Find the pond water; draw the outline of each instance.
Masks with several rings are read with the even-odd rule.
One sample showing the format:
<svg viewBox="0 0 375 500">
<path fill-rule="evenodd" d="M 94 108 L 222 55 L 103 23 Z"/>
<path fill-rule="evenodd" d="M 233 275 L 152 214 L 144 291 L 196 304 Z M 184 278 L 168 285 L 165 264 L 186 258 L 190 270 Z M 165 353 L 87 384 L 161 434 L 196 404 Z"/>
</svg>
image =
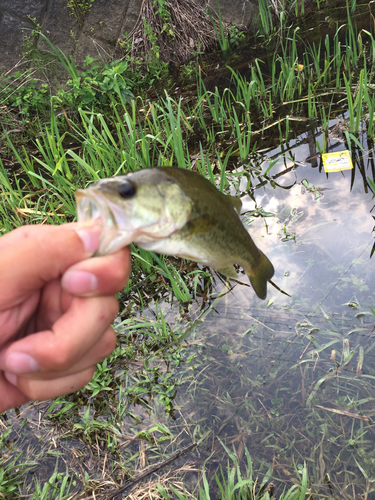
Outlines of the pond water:
<svg viewBox="0 0 375 500">
<path fill-rule="evenodd" d="M 197 467 L 206 461 L 206 470 L 216 471 L 221 462 L 225 469 L 228 457 L 223 444 L 236 453 L 240 463 L 246 463 L 245 448 L 249 451 L 259 477 L 269 474 L 283 484 L 298 476 L 306 459 L 312 491 L 323 498 L 374 498 L 375 440 L 373 419 L 375 414 L 375 354 L 374 317 L 371 311 L 375 303 L 375 274 L 373 261 L 370 257 L 374 242 L 374 201 L 371 193 L 365 193 L 362 172 L 372 177 L 372 150 L 361 154 L 360 170 L 356 162 L 353 170 L 326 174 L 317 158 L 314 169 L 306 159 L 312 155 L 310 131 L 302 134 L 295 140 L 267 153 L 268 161 L 280 157 L 271 172 L 279 186 L 267 185 L 255 190 L 254 201 L 247 194 L 243 198 L 244 217 L 261 207 L 268 217 L 251 217 L 250 234 L 273 263 L 276 271 L 274 281 L 289 297 L 270 286 L 267 301 L 260 301 L 249 286 L 246 275 L 240 275 L 241 284 L 233 282 L 227 287 L 217 276 L 216 290 L 208 307 L 200 309 L 201 304 L 193 304 L 186 322 L 175 321 L 180 315 L 175 303 L 158 304 L 171 327 L 187 332 L 185 360 L 192 358 L 189 364 L 181 364 L 181 370 L 173 374 L 178 384 L 174 401 L 173 420 L 165 415 L 164 407 L 158 402 L 151 403 L 152 411 L 146 412 L 135 407 L 140 423 L 126 422 L 127 434 L 130 425 L 134 434 L 154 426 L 153 422 L 164 423 L 173 435 L 172 446 L 169 439 L 166 449 L 179 449 L 201 439 L 200 446 L 188 456 Z M 153 443 L 147 443 L 144 448 L 148 463 L 152 463 L 158 452 Z M 336 141 L 329 151 L 344 150 L 344 145 Z M 322 137 L 318 130 L 313 139 L 322 142 Z M 193 473 L 191 488 L 196 478 Z"/>
<path fill-rule="evenodd" d="M 164 362 L 158 352 L 144 364 L 127 359 L 116 371 L 116 379 L 122 381 L 123 391 L 114 395 L 104 391 L 99 394 L 112 410 L 110 415 L 94 410 L 95 398 L 72 403 L 81 405 L 72 422 L 81 425 L 89 409 L 89 423 L 98 427 L 99 441 L 93 455 L 93 444 L 74 437 L 74 427 L 65 427 L 57 411 L 69 411 L 69 401 L 49 411 L 51 402 L 36 403 L 6 413 L 8 419 L 0 420 L 2 453 L 14 459 L 22 449 L 32 466 L 28 483 L 35 471 L 45 480 L 57 468 L 63 475 L 68 469 L 80 477 L 103 483 L 109 478 L 103 472 L 119 461 L 127 465 L 122 468 L 113 466 L 110 478 L 122 484 L 128 477 L 124 467 L 134 472 L 159 464 L 179 450 L 198 444 L 166 466 L 172 473 L 168 480 L 177 485 L 183 475 L 186 491 L 197 494 L 197 480 L 203 465 L 210 476 L 228 464 L 228 451 L 234 453 L 244 471 L 247 463 L 246 452 L 252 457 L 255 477 L 274 482 L 276 499 L 282 490 L 299 480 L 306 462 L 313 498 L 356 499 L 375 500 L 375 317 L 370 310 L 375 308 L 374 234 L 375 202 L 367 187 L 366 176 L 374 178 L 373 144 L 364 135 L 360 137 L 364 150 L 352 150 L 354 170 L 325 174 L 316 144 L 323 148 L 323 136 L 319 127 L 305 129 L 303 122 L 300 133 L 276 148 L 259 152 L 254 159 L 254 169 L 262 163 L 263 170 L 276 161 L 269 173 L 271 181 L 252 190 L 252 198 L 247 192 L 247 177 L 233 176 L 232 194 L 240 195 L 243 202 L 243 219 L 256 243 L 275 266 L 274 282 L 286 295 L 270 285 L 266 302 L 257 298 L 244 274 L 227 283 L 215 273 L 208 294 L 183 307 L 175 300 L 155 302 L 137 314 L 143 317 L 116 323 L 120 339 L 126 347 L 131 336 L 137 337 L 144 317 L 182 334 L 179 349 Z M 340 138 L 331 134 L 329 152 L 345 150 Z M 348 117 L 344 114 L 328 124 L 332 131 Z M 112 440 L 107 442 L 103 429 L 108 429 Z M 74 484 L 75 492 L 84 489 L 81 484 Z M 166 412 L 166 399 L 170 400 L 170 411 Z M 57 467 L 56 456 L 62 457 Z M 106 451 L 100 456 L 101 445 Z M 144 399 L 139 391 L 144 387 Z"/>
<path fill-rule="evenodd" d="M 228 450 L 234 453 L 243 470 L 247 468 L 246 449 L 250 455 L 259 484 L 268 479 L 275 485 L 276 499 L 284 486 L 290 487 L 301 475 L 305 461 L 313 497 L 338 499 L 375 498 L 375 357 L 374 317 L 370 308 L 375 309 L 375 274 L 373 260 L 375 201 L 367 190 L 364 176 L 373 177 L 373 153 L 371 144 L 364 144 L 365 152 L 353 151 L 354 169 L 326 174 L 316 153 L 316 141 L 323 145 L 321 131 L 309 129 L 277 148 L 263 152 L 263 168 L 277 160 L 270 173 L 274 180 L 253 190 L 253 199 L 246 192 L 247 177 L 233 177 L 233 190 L 243 195 L 243 217 L 254 240 L 275 265 L 274 281 L 289 297 L 270 285 L 266 302 L 257 298 L 244 274 L 226 284 L 217 273 L 212 278 L 214 286 L 205 300 L 192 301 L 183 313 L 177 301 L 162 301 L 145 309 L 141 315 L 160 322 L 160 311 L 170 330 L 184 334 L 180 349 L 164 364 L 160 355 L 148 360 L 148 367 L 130 361 L 117 368 L 116 378 L 122 380 L 124 389 L 115 402 L 122 416 L 113 423 L 113 418 L 90 409 L 90 421 L 101 426 L 111 419 L 112 450 L 115 456 L 107 458 L 112 464 L 119 455 L 129 468 L 137 471 L 159 463 L 194 443 L 199 445 L 176 459 L 154 477 L 166 470 L 172 471 L 168 481 L 177 484 L 183 474 L 186 490 L 196 494 L 198 473 L 204 464 L 209 476 L 228 464 Z M 6 457 L 22 449 L 43 478 L 48 478 L 56 468 L 56 455 L 63 455 L 57 469 L 64 474 L 67 466 L 79 476 L 85 471 L 93 481 L 102 481 L 103 456 L 96 458 L 90 451 L 92 444 L 73 439 L 71 430 L 47 418 L 50 401 L 25 406 L 20 412 L 7 412 L 12 429 L 9 435 L 3 435 Z M 136 319 L 122 327 L 119 319 L 118 327 L 119 337 L 139 334 Z M 332 138 L 329 151 L 344 150 L 344 144 Z M 84 402 L 74 421 L 82 424 L 87 407 Z M 111 471 L 120 483 L 126 480 L 122 472 Z M 170 398 L 172 410 L 166 413 L 165 398 Z M 163 379 L 170 391 L 163 396 Z M 138 391 L 143 382 L 144 400 Z M 138 392 L 136 397 L 131 397 L 135 386 Z"/>
</svg>

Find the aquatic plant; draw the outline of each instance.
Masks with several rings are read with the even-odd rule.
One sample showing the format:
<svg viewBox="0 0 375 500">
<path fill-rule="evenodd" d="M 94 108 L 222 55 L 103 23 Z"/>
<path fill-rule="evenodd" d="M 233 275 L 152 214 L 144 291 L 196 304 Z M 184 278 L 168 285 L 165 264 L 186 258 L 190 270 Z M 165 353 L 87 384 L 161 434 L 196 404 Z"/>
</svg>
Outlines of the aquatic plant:
<svg viewBox="0 0 375 500">
<path fill-rule="evenodd" d="M 5 452 L 0 467 L 0 488 L 3 495 L 35 496 L 104 495 L 171 456 L 183 446 L 198 442 L 193 464 L 177 471 L 146 485 L 155 497 L 204 498 L 215 497 L 271 498 L 273 482 L 275 498 L 301 499 L 309 495 L 338 497 L 349 490 L 363 497 L 373 495 L 373 383 L 374 379 L 372 330 L 374 310 L 371 287 L 356 275 L 360 260 L 354 261 L 350 272 L 330 255 L 328 267 L 319 267 L 323 253 L 306 251 L 312 244 L 307 231 L 318 231 L 324 221 L 307 230 L 303 242 L 297 224 L 307 216 L 301 208 L 289 206 L 276 210 L 257 205 L 264 187 L 289 193 L 293 186 L 279 182 L 279 176 L 294 172 L 300 162 L 294 142 L 302 131 L 312 134 L 301 139 L 316 148 L 316 173 L 321 167 L 319 153 L 329 149 L 332 135 L 332 119 L 341 120 L 343 148 L 351 149 L 355 168 L 349 183 L 352 187 L 359 176 L 364 194 L 375 190 L 371 158 L 367 164 L 361 149 L 373 150 L 374 118 L 373 76 L 375 44 L 371 29 L 356 30 L 351 3 L 347 3 L 351 21 L 336 26 L 335 35 L 309 43 L 300 29 L 281 18 L 282 31 L 265 2 L 262 13 L 268 23 L 255 41 L 273 48 L 250 61 L 246 72 L 231 68 L 233 61 L 227 60 L 218 69 L 225 77 L 224 85 L 218 84 L 215 70 L 196 58 L 196 84 L 181 95 L 171 87 L 144 97 L 128 70 L 134 64 L 95 68 L 98 62 L 92 60 L 81 74 L 72 59 L 54 52 L 71 83 L 51 100 L 46 86 L 38 89 L 31 73 L 4 80 L 1 88 L 2 148 L 0 163 L 0 233 L 26 223 L 64 223 L 75 219 L 74 191 L 98 179 L 147 166 L 176 164 L 182 168 L 193 168 L 212 181 L 223 192 L 254 197 L 252 209 L 245 214 L 248 224 L 260 219 L 266 228 L 279 223 L 280 244 L 295 248 L 295 262 L 304 254 L 303 264 L 345 295 L 354 291 L 368 296 L 369 303 L 361 307 L 358 299 L 345 298 L 339 318 L 311 305 L 308 293 L 281 304 L 273 296 L 263 311 L 248 298 L 244 305 L 231 302 L 235 283 L 225 283 L 208 269 L 132 247 L 132 276 L 120 296 L 121 310 L 116 325 L 119 343 L 111 356 L 99 365 L 93 380 L 78 393 L 30 407 L 39 417 L 37 435 L 27 408 L 0 418 L 6 428 L 0 441 Z M 67 447 L 72 467 L 55 469 L 58 455 Z M 280 281 L 286 290 L 292 269 L 281 270 Z M 156 65 L 144 88 L 158 79 Z M 90 471 L 81 457 L 89 456 L 95 472 Z M 96 94 L 84 94 L 97 78 Z M 313 187 L 305 183 L 306 196 L 312 196 Z M 123 94 L 128 87 L 135 95 Z M 32 470 L 35 480 L 25 473 Z M 144 493 L 138 482 L 139 497 Z"/>
<path fill-rule="evenodd" d="M 237 455 L 220 441 L 228 456 L 228 464 L 225 472 L 221 466 L 219 473 L 215 473 L 214 479 L 214 483 L 210 484 L 206 474 L 205 468 L 203 466 L 201 482 L 198 492 L 195 498 L 199 500 L 207 500 L 219 498 L 224 498 L 228 500 L 235 500 L 239 499 L 248 500 L 270 500 L 273 496 L 273 487 L 272 483 L 268 483 L 267 475 L 261 483 L 258 478 L 254 478 L 252 462 L 248 449 L 245 447 L 247 469 L 245 475 L 241 471 Z M 307 487 L 308 478 L 306 466 L 303 467 L 302 474 L 302 478 L 301 485 L 295 485 L 288 489 L 284 487 L 284 491 L 278 496 L 278 500 L 304 500 L 311 497 Z M 168 489 L 180 500 L 187 500 L 192 497 L 184 488 L 183 491 L 176 489 L 172 484 Z M 159 492 L 164 500 L 170 500 L 173 496 L 167 493 L 166 489 L 159 483 L 157 486 Z"/>
</svg>

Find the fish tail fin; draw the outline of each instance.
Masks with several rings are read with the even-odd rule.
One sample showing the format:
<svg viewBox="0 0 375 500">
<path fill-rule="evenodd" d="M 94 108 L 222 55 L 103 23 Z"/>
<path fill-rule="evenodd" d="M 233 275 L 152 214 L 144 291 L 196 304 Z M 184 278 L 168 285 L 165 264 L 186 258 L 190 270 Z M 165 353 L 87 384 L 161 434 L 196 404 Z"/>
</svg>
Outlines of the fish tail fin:
<svg viewBox="0 0 375 500">
<path fill-rule="evenodd" d="M 254 268 L 253 266 L 246 268 L 244 268 L 250 280 L 252 286 L 258 297 L 263 300 L 266 299 L 267 293 L 267 282 L 273 277 L 274 273 L 274 268 L 272 264 L 268 258 L 260 251 L 261 256 L 258 264 Z"/>
</svg>

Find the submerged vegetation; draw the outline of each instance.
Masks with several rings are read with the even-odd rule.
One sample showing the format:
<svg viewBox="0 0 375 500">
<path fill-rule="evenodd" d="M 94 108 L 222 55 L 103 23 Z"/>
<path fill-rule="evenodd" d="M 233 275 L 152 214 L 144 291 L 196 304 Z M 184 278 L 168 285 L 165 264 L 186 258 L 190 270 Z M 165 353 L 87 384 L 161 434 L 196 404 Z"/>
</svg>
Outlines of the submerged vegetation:
<svg viewBox="0 0 375 500">
<path fill-rule="evenodd" d="M 244 295 L 240 304 L 233 298 L 236 282 L 224 284 L 208 269 L 132 247 L 132 275 L 120 297 L 121 311 L 116 323 L 118 342 L 115 352 L 99 365 L 92 381 L 80 392 L 48 402 L 37 402 L 0 416 L 0 498 L 113 498 L 129 495 L 133 498 L 231 498 L 297 500 L 308 498 L 371 499 L 375 491 L 374 463 L 374 344 L 372 339 L 375 296 L 364 280 L 355 274 L 364 260 L 361 256 L 367 247 L 361 241 L 355 262 L 331 262 L 319 272 L 345 310 L 341 316 L 327 314 L 322 307 L 324 296 L 303 294 L 284 304 L 273 297 L 264 309 Z M 215 22 L 216 52 L 208 57 L 196 46 L 191 59 L 177 71 L 160 56 L 164 44 L 179 37 L 172 27 L 179 12 L 171 11 L 169 2 L 159 0 L 142 4 L 151 11 L 140 29 L 148 54 L 145 61 L 130 46 L 136 32 L 120 43 L 125 56 L 103 66 L 89 56 L 83 69 L 45 39 L 49 51 L 48 65 L 0 77 L 0 233 L 4 233 L 24 224 L 61 224 L 75 220 L 74 191 L 96 180 L 145 167 L 171 165 L 196 170 L 216 184 L 220 190 L 239 196 L 290 190 L 292 186 L 278 183 L 299 168 L 293 145 L 306 130 L 321 172 L 320 153 L 339 148 L 351 150 L 354 166 L 349 185 L 351 189 L 360 176 L 363 196 L 375 192 L 375 167 L 372 159 L 375 103 L 374 83 L 375 43 L 371 6 L 348 3 L 332 8 L 318 1 L 316 16 L 324 21 L 307 28 L 302 4 L 287 4 L 276 12 L 269 2 L 259 1 L 259 22 L 255 36 L 249 39 L 236 27 L 225 27 L 220 16 Z M 303 214 L 287 204 L 276 213 L 281 225 L 280 242 L 293 242 L 293 262 L 299 264 L 298 224 Z M 246 215 L 247 224 L 262 219 L 267 229 L 275 213 L 256 204 Z M 41 77 L 52 63 L 68 76 L 65 85 L 55 87 Z M 307 182 L 300 182 L 317 207 L 324 189 Z M 309 287 L 306 272 L 313 265 L 311 256 L 304 260 L 300 278 Z M 250 47 L 255 56 L 242 62 Z M 286 286 L 289 270 L 285 270 L 282 286 Z M 367 270 L 369 284 L 374 272 Z M 328 208 L 336 214 L 333 201 Z"/>
</svg>

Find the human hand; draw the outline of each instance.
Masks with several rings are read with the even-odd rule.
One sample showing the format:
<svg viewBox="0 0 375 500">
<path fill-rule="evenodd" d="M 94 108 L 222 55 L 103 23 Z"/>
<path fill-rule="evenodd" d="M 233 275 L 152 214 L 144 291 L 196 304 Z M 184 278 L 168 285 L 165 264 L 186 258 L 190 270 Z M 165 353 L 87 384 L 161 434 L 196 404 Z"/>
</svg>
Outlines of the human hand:
<svg viewBox="0 0 375 500">
<path fill-rule="evenodd" d="M 93 376 L 96 364 L 111 353 L 116 343 L 115 334 L 110 325 L 118 311 L 118 303 L 114 294 L 124 288 L 130 271 L 130 257 L 128 247 L 108 256 L 90 258 L 99 246 L 100 227 L 84 228 L 76 223 L 57 226 L 46 226 L 42 225 L 24 226 L 0 237 L 0 414 L 7 409 L 24 404 L 31 399 L 43 400 L 76 391 L 85 385 Z"/>
</svg>

